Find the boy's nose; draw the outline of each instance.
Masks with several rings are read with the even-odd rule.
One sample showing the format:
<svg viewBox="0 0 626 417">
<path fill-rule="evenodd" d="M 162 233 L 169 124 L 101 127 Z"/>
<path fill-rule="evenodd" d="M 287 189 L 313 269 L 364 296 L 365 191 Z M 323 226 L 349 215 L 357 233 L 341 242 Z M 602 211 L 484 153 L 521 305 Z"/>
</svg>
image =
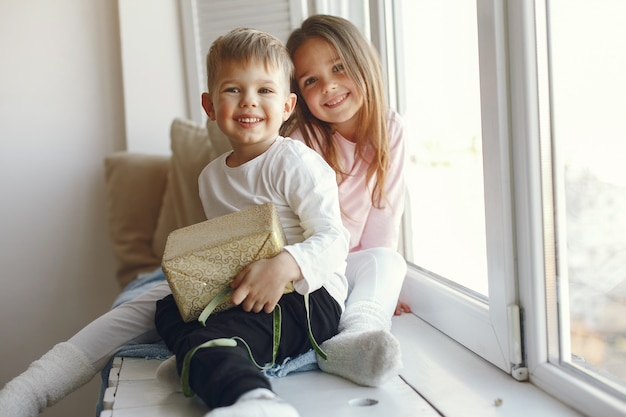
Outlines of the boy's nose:
<svg viewBox="0 0 626 417">
<path fill-rule="evenodd" d="M 254 107 L 258 104 L 258 99 L 256 95 L 251 93 L 247 93 L 242 96 L 240 103 L 240 107 Z"/>
</svg>

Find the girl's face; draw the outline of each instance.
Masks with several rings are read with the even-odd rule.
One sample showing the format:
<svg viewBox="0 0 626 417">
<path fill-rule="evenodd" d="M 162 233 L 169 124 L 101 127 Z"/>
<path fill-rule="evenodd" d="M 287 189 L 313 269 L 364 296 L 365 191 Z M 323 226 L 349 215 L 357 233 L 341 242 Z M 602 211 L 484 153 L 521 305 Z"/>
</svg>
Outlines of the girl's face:
<svg viewBox="0 0 626 417">
<path fill-rule="evenodd" d="M 295 68 L 295 77 L 303 98 L 311 112 L 317 118 L 328 123 L 343 136 L 350 140 L 354 140 L 353 135 L 357 127 L 357 115 L 363 103 L 363 97 L 356 85 L 348 76 L 342 63 L 332 45 L 321 38 L 311 38 L 303 43 L 296 51 L 293 57 Z"/>
</svg>

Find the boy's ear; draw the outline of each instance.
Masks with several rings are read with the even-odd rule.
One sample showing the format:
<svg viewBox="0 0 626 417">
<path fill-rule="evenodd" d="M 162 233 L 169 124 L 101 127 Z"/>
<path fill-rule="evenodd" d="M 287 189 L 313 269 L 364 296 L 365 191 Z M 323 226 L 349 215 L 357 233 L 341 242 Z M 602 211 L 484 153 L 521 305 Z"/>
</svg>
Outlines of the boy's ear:
<svg viewBox="0 0 626 417">
<path fill-rule="evenodd" d="M 203 93 L 202 96 L 202 105 L 206 113 L 210 120 L 215 120 L 215 115 L 214 106 L 211 97 L 210 93 Z"/>
<path fill-rule="evenodd" d="M 288 120 L 295 108 L 297 101 L 297 95 L 294 93 L 289 93 L 285 102 L 285 105 L 283 117 L 283 121 L 284 121 Z"/>
</svg>

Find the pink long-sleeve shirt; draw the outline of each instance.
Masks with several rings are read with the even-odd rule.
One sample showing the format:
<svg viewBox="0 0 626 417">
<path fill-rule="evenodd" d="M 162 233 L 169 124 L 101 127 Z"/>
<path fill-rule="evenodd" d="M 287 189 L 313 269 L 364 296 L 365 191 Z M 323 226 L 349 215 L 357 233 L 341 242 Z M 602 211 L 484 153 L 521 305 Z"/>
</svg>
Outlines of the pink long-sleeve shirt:
<svg viewBox="0 0 626 417">
<path fill-rule="evenodd" d="M 381 209 L 374 207 L 371 199 L 375 178 L 371 179 L 369 184 L 366 183 L 367 163 L 360 159 L 355 158 L 355 151 L 356 145 L 336 132 L 333 137 L 340 155 L 343 169 L 350 172 L 339 185 L 339 196 L 344 226 L 350 231 L 350 252 L 375 247 L 385 247 L 396 249 L 398 242 L 401 218 L 404 210 L 406 183 L 404 171 L 406 155 L 406 146 L 404 141 L 402 119 L 395 111 L 390 110 L 388 114 L 388 131 L 390 143 L 390 163 L 384 187 L 386 195 L 386 199 Z M 300 131 L 296 131 L 290 136 L 297 140 L 304 141 Z"/>
</svg>

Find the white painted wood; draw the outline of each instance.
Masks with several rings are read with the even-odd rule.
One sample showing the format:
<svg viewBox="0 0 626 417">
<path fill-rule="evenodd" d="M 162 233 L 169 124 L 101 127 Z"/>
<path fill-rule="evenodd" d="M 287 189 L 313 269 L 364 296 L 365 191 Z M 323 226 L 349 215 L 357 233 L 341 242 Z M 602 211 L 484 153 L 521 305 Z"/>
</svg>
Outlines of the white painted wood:
<svg viewBox="0 0 626 417">
<path fill-rule="evenodd" d="M 445 416 L 454 417 L 478 416 L 483 417 L 497 416 L 518 417 L 536 416 L 571 417 L 581 415 L 528 382 L 518 382 L 509 375 L 451 339 L 414 315 L 408 314 L 393 318 L 393 331 L 401 342 L 405 369 L 400 373 L 407 382 Z"/>
<path fill-rule="evenodd" d="M 341 378 L 318 371 L 292 374 L 284 378 L 272 380 L 274 391 L 297 408 L 302 417 L 343 417 L 392 416 L 396 417 L 433 416 L 464 417 L 470 416 L 525 417 L 530 416 L 573 417 L 581 415 L 548 395 L 529 382 L 517 382 L 509 375 L 465 348 L 414 315 L 406 314 L 393 319 L 393 331 L 402 344 L 404 368 L 401 375 L 379 388 L 361 387 Z M 171 417 L 202 417 L 209 409 L 196 398 L 186 398 L 179 392 L 173 392 L 155 379 L 155 373 L 160 361 L 135 358 L 124 358 L 119 374 L 113 412 L 116 417 L 166 416 Z"/>
<path fill-rule="evenodd" d="M 296 407 L 303 417 L 324 415 L 341 416 L 414 416 L 417 412 L 420 416 L 431 417 L 439 416 L 418 394 L 399 377 L 379 388 L 362 387 L 341 378 L 318 371 L 292 374 L 286 377 L 272 380 L 273 387 L 278 394 Z M 174 392 L 168 387 L 164 386 L 155 379 L 155 373 L 160 361 L 137 358 L 124 358 L 117 382 L 115 400 L 112 408 L 115 416 L 131 416 L 135 417 L 168 415 L 174 417 L 192 417 L 203 416 L 209 409 L 196 398 L 185 398 L 181 392 Z"/>
<path fill-rule="evenodd" d="M 435 417 L 440 416 L 433 408 L 398 376 L 384 385 L 377 388 L 359 386 L 345 379 L 318 371 L 287 375 L 287 377 L 273 380 L 272 383 L 275 391 L 283 398 L 296 407 L 302 417 L 313 417 L 326 416 L 349 417 L 383 416 L 406 417 L 414 416 Z"/>
</svg>

